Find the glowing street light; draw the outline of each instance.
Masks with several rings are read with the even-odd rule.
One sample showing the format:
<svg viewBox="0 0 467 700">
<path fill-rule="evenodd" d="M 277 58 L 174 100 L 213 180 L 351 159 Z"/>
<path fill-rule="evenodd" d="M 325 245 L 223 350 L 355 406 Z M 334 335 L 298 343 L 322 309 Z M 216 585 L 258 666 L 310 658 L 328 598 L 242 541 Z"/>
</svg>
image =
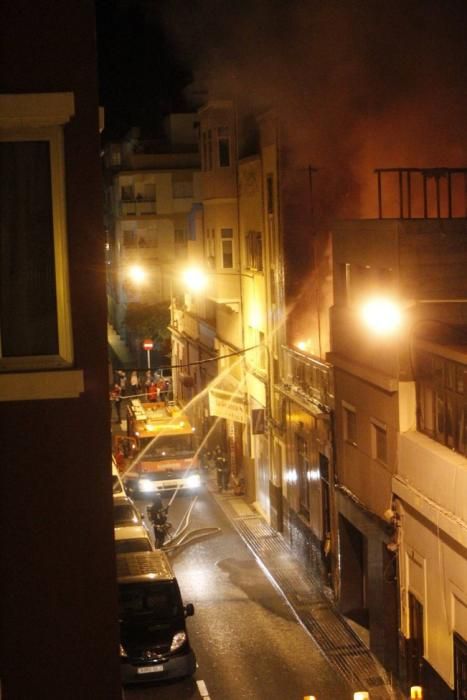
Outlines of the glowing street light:
<svg viewBox="0 0 467 700">
<path fill-rule="evenodd" d="M 194 292 L 199 292 L 204 290 L 207 284 L 208 279 L 206 274 L 201 268 L 191 267 L 182 272 L 182 277 L 183 281 L 187 288 Z"/>
<path fill-rule="evenodd" d="M 369 693 L 366 691 L 358 691 L 360 692 L 355 692 L 353 695 L 353 699 L 356 700 L 369 700 Z"/>
<path fill-rule="evenodd" d="M 400 307 L 395 301 L 385 298 L 375 298 L 366 302 L 361 309 L 361 315 L 365 324 L 377 335 L 389 335 L 397 331 L 401 324 L 402 320 L 402 316 Z"/>
<path fill-rule="evenodd" d="M 423 691 L 421 686 L 412 686 L 410 689 L 410 698 L 413 699 L 423 699 Z"/>
<path fill-rule="evenodd" d="M 135 264 L 128 268 L 127 275 L 130 280 L 134 283 L 138 285 L 142 284 L 146 281 L 147 277 L 147 272 L 142 266 Z"/>
</svg>

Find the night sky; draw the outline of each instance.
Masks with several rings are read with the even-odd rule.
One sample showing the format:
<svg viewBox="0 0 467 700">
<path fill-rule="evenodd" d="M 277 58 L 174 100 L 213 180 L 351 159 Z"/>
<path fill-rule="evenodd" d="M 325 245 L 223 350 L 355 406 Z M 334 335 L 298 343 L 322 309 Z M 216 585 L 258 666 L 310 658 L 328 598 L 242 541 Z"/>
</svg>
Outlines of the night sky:
<svg viewBox="0 0 467 700">
<path fill-rule="evenodd" d="M 298 167 L 306 168 L 311 163 L 342 172 L 351 165 L 356 181 L 362 168 L 396 165 L 466 165 L 467 87 L 467 1 L 394 0 L 390 2 L 362 0 L 151 0 L 96 0 L 97 8 L 101 100 L 106 108 L 108 125 L 112 128 L 151 122 L 159 113 L 189 108 L 183 90 L 191 83 L 217 97 L 235 97 L 241 109 L 259 110 L 273 105 L 289 126 L 289 149 Z M 336 181 L 332 199 L 339 186 Z"/>
<path fill-rule="evenodd" d="M 136 0 L 96 0 L 96 7 L 100 101 L 106 111 L 106 134 L 108 138 L 122 136 L 129 127 L 135 125 L 156 129 L 161 116 L 171 111 L 183 111 L 188 108 L 182 89 L 192 81 L 191 67 L 183 61 L 183 56 L 171 43 L 170 32 L 165 29 L 157 8 L 161 3 L 147 3 Z"/>
</svg>

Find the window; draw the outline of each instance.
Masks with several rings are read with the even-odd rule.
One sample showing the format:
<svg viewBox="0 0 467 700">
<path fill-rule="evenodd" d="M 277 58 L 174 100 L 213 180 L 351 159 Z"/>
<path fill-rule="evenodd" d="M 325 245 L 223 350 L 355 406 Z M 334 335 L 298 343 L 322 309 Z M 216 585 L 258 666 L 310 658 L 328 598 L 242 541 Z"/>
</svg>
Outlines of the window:
<svg viewBox="0 0 467 700">
<path fill-rule="evenodd" d="M 206 236 L 205 241 L 207 264 L 212 270 L 215 266 L 215 229 L 206 229 Z"/>
<path fill-rule="evenodd" d="M 262 237 L 261 232 L 253 231 L 249 231 L 246 236 L 246 261 L 247 265 L 250 269 L 261 270 L 263 269 L 263 260 Z"/>
<path fill-rule="evenodd" d="M 218 145 L 219 167 L 230 167 L 230 148 L 229 129 L 226 127 L 219 127 L 218 130 Z"/>
<path fill-rule="evenodd" d="M 308 454 L 308 448 L 306 440 L 296 434 L 296 446 L 297 458 L 298 476 L 299 498 L 299 510 L 302 515 L 309 517 L 310 501 L 310 493 L 308 476 L 311 470 Z"/>
<path fill-rule="evenodd" d="M 72 360 L 72 346 L 70 317 L 64 205 L 64 172 L 63 133 L 60 125 L 13 131 L 1 130 L 0 142 L 0 369 L 31 369 L 69 365 Z"/>
<path fill-rule="evenodd" d="M 438 442 L 462 454 L 467 454 L 467 432 L 465 422 L 465 376 L 467 369 L 465 365 L 425 352 L 418 351 L 416 355 L 417 415 L 417 429 Z"/>
<path fill-rule="evenodd" d="M 272 175 L 268 175 L 266 179 L 266 191 L 267 209 L 267 213 L 271 216 L 274 212 L 274 183 Z"/>
<path fill-rule="evenodd" d="M 137 245 L 137 240 L 136 231 L 132 229 L 130 230 L 124 230 L 123 233 L 123 245 L 126 247 L 136 247 Z"/>
<path fill-rule="evenodd" d="M 354 408 L 346 404 L 343 407 L 344 431 L 344 437 L 345 441 L 353 445 L 357 445 L 357 430 L 356 413 Z"/>
<path fill-rule="evenodd" d="M 342 292 L 342 304 L 345 306 L 349 306 L 352 302 L 351 274 L 351 265 L 347 263 L 341 263 L 338 267 L 339 275 L 341 284 L 340 285 Z"/>
<path fill-rule="evenodd" d="M 112 167 L 116 167 L 120 166 L 121 162 L 121 158 L 120 147 L 118 144 L 112 144 L 110 148 L 110 153 L 111 165 Z"/>
<path fill-rule="evenodd" d="M 121 188 L 121 200 L 124 201 L 132 201 L 135 199 L 134 188 L 132 184 L 128 185 L 122 185 Z"/>
<path fill-rule="evenodd" d="M 222 267 L 225 269 L 233 269 L 233 229 L 221 229 L 222 258 Z"/>
<path fill-rule="evenodd" d="M 372 421 L 371 426 L 372 454 L 373 458 L 387 465 L 387 431 L 385 426 L 374 421 Z"/>
<path fill-rule="evenodd" d="M 212 171 L 212 132 L 209 128 L 208 130 L 204 131 L 202 136 L 203 152 L 203 170 L 208 171 Z"/>
</svg>

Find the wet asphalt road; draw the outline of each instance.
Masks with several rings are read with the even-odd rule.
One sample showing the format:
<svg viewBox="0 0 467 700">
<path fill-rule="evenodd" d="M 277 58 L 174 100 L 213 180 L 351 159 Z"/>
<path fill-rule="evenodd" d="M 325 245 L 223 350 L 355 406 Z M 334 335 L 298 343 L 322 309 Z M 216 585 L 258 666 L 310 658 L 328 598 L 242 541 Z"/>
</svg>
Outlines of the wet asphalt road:
<svg viewBox="0 0 467 700">
<path fill-rule="evenodd" d="M 170 683 L 126 688 L 125 700 L 146 700 L 153 698 L 164 700 L 198 700 L 203 697 L 208 700 L 301 700 L 307 695 L 315 695 L 318 700 L 345 700 L 353 696 L 343 680 L 337 676 L 295 617 L 286 603 L 209 493 L 203 489 L 193 510 L 189 530 L 217 525 L 221 533 L 191 543 L 170 555 L 185 602 L 193 602 L 196 614 L 187 621 L 191 642 L 197 656 L 198 668 L 194 678 Z M 178 496 L 169 513 L 169 518 L 175 525 L 188 507 L 191 499 L 186 496 Z M 138 502 L 141 510 L 145 504 Z"/>
</svg>

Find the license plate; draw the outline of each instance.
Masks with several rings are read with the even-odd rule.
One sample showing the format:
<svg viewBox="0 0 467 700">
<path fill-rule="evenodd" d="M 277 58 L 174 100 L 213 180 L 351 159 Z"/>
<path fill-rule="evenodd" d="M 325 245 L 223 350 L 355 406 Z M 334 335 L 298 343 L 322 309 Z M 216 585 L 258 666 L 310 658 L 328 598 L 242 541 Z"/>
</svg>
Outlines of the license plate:
<svg viewBox="0 0 467 700">
<path fill-rule="evenodd" d="M 155 665 L 153 666 L 137 667 L 136 672 L 138 673 L 136 674 L 141 674 L 156 673 L 161 672 L 165 669 L 163 665 Z"/>
</svg>

